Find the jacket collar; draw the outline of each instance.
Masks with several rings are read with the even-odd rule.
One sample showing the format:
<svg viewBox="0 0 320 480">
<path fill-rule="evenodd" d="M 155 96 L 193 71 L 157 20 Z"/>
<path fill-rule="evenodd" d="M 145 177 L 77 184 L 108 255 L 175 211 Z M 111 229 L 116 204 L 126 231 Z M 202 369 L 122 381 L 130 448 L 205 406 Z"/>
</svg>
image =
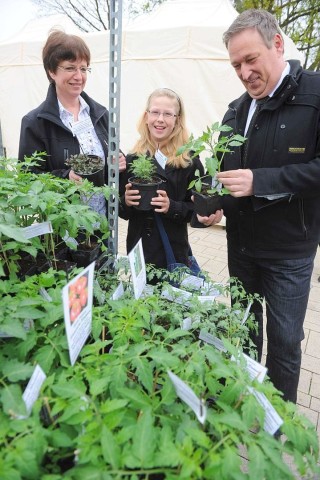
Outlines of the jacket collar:
<svg viewBox="0 0 320 480">
<path fill-rule="evenodd" d="M 51 83 L 49 86 L 46 98 L 39 109 L 38 116 L 50 119 L 55 122 L 62 123 L 60 119 L 58 102 L 55 85 Z M 90 116 L 94 125 L 106 112 L 106 108 L 101 105 L 93 100 L 85 92 L 81 92 L 81 96 L 89 106 L 90 110 Z"/>
<path fill-rule="evenodd" d="M 298 85 L 298 80 L 302 72 L 302 68 L 298 60 L 289 60 L 288 62 L 290 66 L 290 73 L 285 76 L 281 84 L 275 92 L 264 108 L 269 109 L 275 109 L 289 97 Z M 229 104 L 229 108 L 233 110 L 238 110 L 240 107 L 244 109 L 247 105 L 247 112 L 248 110 L 252 99 L 247 91 L 243 95 Z"/>
</svg>

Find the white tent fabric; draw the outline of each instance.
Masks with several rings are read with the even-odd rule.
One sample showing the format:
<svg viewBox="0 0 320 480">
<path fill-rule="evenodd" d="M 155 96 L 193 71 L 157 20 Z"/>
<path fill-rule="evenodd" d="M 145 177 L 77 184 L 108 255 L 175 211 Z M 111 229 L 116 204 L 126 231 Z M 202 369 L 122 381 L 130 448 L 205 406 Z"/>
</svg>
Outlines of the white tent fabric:
<svg viewBox="0 0 320 480">
<path fill-rule="evenodd" d="M 146 97 L 157 87 L 167 87 L 176 91 L 185 102 L 188 126 L 190 133 L 199 134 L 210 124 L 217 120 L 221 120 L 229 102 L 243 92 L 243 87 L 229 63 L 228 54 L 222 42 L 222 34 L 229 26 L 237 15 L 229 0 L 167 0 L 152 13 L 124 23 L 122 39 L 120 140 L 122 150 L 126 152 L 133 146 L 137 137 L 136 124 L 145 107 Z M 92 62 L 92 73 L 88 79 L 85 91 L 100 103 L 108 106 L 109 87 L 108 83 L 109 67 L 109 31 L 85 34 L 78 31 L 70 20 L 62 16 L 51 16 L 29 22 L 18 35 L 0 44 L 0 119 L 4 146 L 8 156 L 17 157 L 21 117 L 27 112 L 41 103 L 45 97 L 48 83 L 42 64 L 41 52 L 50 28 L 60 26 L 68 33 L 77 33 L 85 40 L 91 50 Z M 301 55 L 295 47 L 290 39 L 285 38 L 286 57 L 301 59 Z"/>
</svg>

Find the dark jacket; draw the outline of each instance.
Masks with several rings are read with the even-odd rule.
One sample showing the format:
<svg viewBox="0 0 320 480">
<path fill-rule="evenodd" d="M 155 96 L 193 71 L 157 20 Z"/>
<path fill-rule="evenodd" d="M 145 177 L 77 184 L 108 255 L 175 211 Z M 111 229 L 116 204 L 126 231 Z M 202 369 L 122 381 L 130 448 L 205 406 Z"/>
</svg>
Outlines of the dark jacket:
<svg viewBox="0 0 320 480">
<path fill-rule="evenodd" d="M 240 198 L 224 197 L 223 206 L 227 220 L 226 224 L 228 241 L 234 248 L 238 247 L 244 252 L 252 256 L 262 258 L 281 258 L 285 259 L 306 257 L 316 250 L 320 237 L 320 73 L 303 70 L 298 61 L 290 61 L 290 73 L 284 80 L 273 96 L 263 106 L 257 118 L 247 148 L 247 157 L 245 165 L 243 158 L 243 149 L 236 148 L 234 153 L 225 155 L 223 169 L 228 170 L 243 168 L 251 169 L 253 173 L 253 196 Z M 222 121 L 233 128 L 235 132 L 243 135 L 251 99 L 246 92 L 238 99 L 232 102 Z M 287 193 L 285 198 L 269 200 L 262 196 Z"/>
<path fill-rule="evenodd" d="M 50 83 L 46 99 L 41 105 L 24 116 L 21 123 L 21 127 L 18 159 L 23 161 L 25 156 L 29 157 L 36 151 L 40 152 L 45 151 L 47 156 L 39 169 L 34 169 L 35 173 L 48 172 L 60 177 L 67 177 L 71 168 L 66 168 L 64 161 L 70 156 L 80 152 L 79 142 L 69 129 L 64 125 L 60 118 L 58 103 L 55 86 Z M 106 160 L 108 153 L 106 142 L 108 143 L 108 123 L 109 115 L 107 109 L 89 97 L 86 93 L 82 92 L 81 95 L 90 107 L 90 115 L 93 125 L 104 150 Z M 107 160 L 105 163 L 107 171 Z"/>
<path fill-rule="evenodd" d="M 199 169 L 202 175 L 204 170 L 200 160 L 198 157 L 193 160 L 191 165 L 186 168 L 175 168 L 166 165 L 164 171 L 154 159 L 154 161 L 157 166 L 157 174 L 161 175 L 165 180 L 165 184 L 159 188 L 165 190 L 170 200 L 169 211 L 165 214 L 160 214 L 167 234 L 177 262 L 187 264 L 189 246 L 187 225 L 194 213 L 193 206 L 191 199 L 191 190 L 188 189 L 189 184 L 194 178 L 195 169 Z M 120 217 L 129 220 L 127 238 L 127 252 L 129 252 L 142 237 L 143 249 L 146 263 L 150 263 L 159 268 L 166 268 L 166 260 L 163 246 L 159 232 L 155 223 L 153 210 L 147 211 L 141 211 L 133 207 L 126 207 L 124 199 L 125 186 L 132 175 L 130 172 L 130 166 L 133 160 L 138 157 L 132 155 L 127 155 L 127 169 L 120 174 L 119 187 L 120 196 L 119 213 Z"/>
</svg>

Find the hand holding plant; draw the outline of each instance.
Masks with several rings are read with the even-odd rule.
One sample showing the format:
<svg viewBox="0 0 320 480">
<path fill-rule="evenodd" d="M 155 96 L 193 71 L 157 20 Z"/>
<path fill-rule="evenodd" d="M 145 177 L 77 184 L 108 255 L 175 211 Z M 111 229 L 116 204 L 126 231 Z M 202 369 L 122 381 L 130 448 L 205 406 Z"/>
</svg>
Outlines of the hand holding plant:
<svg viewBox="0 0 320 480">
<path fill-rule="evenodd" d="M 177 154 L 180 155 L 186 151 L 192 152 L 192 158 L 201 155 L 203 152 L 209 155 L 205 157 L 205 162 L 206 174 L 201 177 L 198 169 L 195 173 L 196 178 L 190 182 L 188 189 L 194 189 L 198 192 L 203 192 L 204 188 L 207 195 L 211 195 L 215 194 L 222 195 L 230 193 L 227 189 L 222 186 L 216 178 L 216 174 L 220 172 L 220 168 L 224 158 L 225 153 L 233 152 L 229 147 L 238 147 L 242 145 L 246 139 L 242 136 L 238 134 L 231 134 L 232 128 L 227 125 L 222 125 L 216 122 L 203 132 L 201 136 L 197 138 L 191 135 L 188 143 L 183 146 L 178 150 Z M 212 177 L 211 185 L 208 185 L 208 176 Z M 219 135 L 217 140 L 217 135 Z"/>
</svg>

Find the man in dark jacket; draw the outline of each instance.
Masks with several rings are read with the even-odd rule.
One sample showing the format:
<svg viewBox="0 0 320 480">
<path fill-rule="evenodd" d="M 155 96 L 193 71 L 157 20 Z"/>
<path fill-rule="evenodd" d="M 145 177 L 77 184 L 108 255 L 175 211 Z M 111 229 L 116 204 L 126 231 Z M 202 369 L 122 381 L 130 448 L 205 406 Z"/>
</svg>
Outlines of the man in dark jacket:
<svg viewBox="0 0 320 480">
<path fill-rule="evenodd" d="M 303 324 L 308 301 L 313 264 L 320 237 L 320 73 L 303 70 L 298 61 L 285 61 L 283 37 L 274 17 L 266 11 L 252 9 L 241 13 L 225 33 L 223 38 L 228 51 L 231 63 L 247 92 L 231 103 L 222 122 L 232 127 L 234 132 L 246 136 L 247 140 L 242 149 L 225 156 L 223 170 L 217 177 L 232 194 L 224 197 L 224 213 L 227 219 L 228 261 L 230 275 L 241 280 L 247 292 L 260 294 L 266 302 L 268 348 L 266 364 L 269 376 L 276 387 L 283 392 L 284 398 L 296 403 L 301 361 L 301 342 L 304 337 Z M 259 361 L 262 353 L 262 327 L 263 323 L 262 306 L 255 303 L 254 310 L 260 329 L 256 341 Z"/>
</svg>

